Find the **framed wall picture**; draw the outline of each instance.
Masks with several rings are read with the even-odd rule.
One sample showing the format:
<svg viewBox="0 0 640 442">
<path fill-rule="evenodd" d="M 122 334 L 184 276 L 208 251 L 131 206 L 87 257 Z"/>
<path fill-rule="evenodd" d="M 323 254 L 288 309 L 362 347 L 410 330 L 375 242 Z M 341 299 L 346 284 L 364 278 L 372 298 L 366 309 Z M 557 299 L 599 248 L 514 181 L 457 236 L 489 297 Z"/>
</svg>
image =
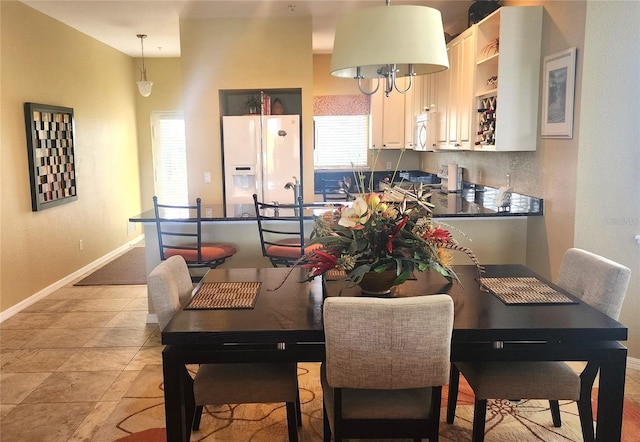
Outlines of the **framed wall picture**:
<svg viewBox="0 0 640 442">
<path fill-rule="evenodd" d="M 576 47 L 545 57 L 543 71 L 543 92 L 542 125 L 541 136 L 551 138 L 572 138 L 574 105 L 575 79 Z"/>
<path fill-rule="evenodd" d="M 74 135 L 74 117 L 72 108 L 63 107 L 32 103 L 25 103 L 24 107 L 28 157 L 31 187 L 32 211 L 39 211 L 62 204 L 77 200 L 76 171 L 76 161 Z"/>
</svg>

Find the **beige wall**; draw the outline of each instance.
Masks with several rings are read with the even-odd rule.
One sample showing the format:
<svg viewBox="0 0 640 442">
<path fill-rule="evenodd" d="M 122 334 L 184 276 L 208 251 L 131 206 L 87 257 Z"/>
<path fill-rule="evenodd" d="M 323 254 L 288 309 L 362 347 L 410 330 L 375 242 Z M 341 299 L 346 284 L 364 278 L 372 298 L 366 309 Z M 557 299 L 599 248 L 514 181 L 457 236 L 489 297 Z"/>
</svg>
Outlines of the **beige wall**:
<svg viewBox="0 0 640 442">
<path fill-rule="evenodd" d="M 313 66 L 311 39 L 311 18 L 304 18 L 252 19 L 193 19 L 180 21 L 183 94 L 185 117 L 190 200 L 201 196 L 203 203 L 223 203 L 219 90 L 234 89 L 271 89 L 302 88 L 302 126 L 303 170 L 308 171 L 313 170 L 312 96 Z M 305 200 L 313 200 L 313 174 L 304 173 Z M 212 183 L 203 183 L 204 172 L 212 172 Z"/>
<path fill-rule="evenodd" d="M 17 2 L 3 0 L 0 4 L 1 11 L 1 156 L 0 189 L 1 213 L 1 251 L 0 310 L 4 311 L 68 275 L 132 240 L 134 236 L 127 236 L 127 218 L 140 212 L 135 104 L 135 80 L 131 58 Z M 78 200 L 39 212 L 31 212 L 31 204 L 23 107 L 23 102 L 34 102 L 74 108 Z M 84 250 L 78 250 L 81 238 L 84 242 Z"/>
<path fill-rule="evenodd" d="M 153 209 L 154 184 L 151 119 L 152 112 L 163 111 L 183 111 L 182 101 L 181 58 L 155 58 L 149 59 L 145 58 L 148 79 L 153 82 L 152 94 L 148 97 L 143 97 L 139 94 L 135 94 L 136 98 L 136 110 L 138 154 L 138 159 L 140 166 L 140 192 L 142 211 Z M 135 59 L 135 75 L 139 75 L 138 67 L 141 66 L 141 60 Z"/>
<path fill-rule="evenodd" d="M 640 120 L 638 109 L 640 102 L 640 86 L 638 74 L 640 70 L 640 27 L 640 3 L 635 1 L 613 2 L 588 2 L 586 21 L 586 35 L 584 49 L 581 55 L 584 61 L 583 87 L 577 169 L 575 245 L 603 255 L 623 263 L 632 269 L 632 277 L 619 320 L 629 327 L 629 355 L 640 358 L 640 247 L 633 238 L 640 233 L 640 150 L 638 145 L 640 138 Z"/>
</svg>

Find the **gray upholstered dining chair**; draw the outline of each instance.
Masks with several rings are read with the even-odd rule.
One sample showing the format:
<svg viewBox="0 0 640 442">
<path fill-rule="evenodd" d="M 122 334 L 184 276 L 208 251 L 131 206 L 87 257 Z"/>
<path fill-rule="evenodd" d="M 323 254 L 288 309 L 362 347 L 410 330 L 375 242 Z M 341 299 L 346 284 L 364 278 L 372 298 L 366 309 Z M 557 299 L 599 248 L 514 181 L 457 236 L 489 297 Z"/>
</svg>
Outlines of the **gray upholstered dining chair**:
<svg viewBox="0 0 640 442">
<path fill-rule="evenodd" d="M 479 442 L 484 440 L 487 399 L 510 398 L 545 399 L 549 400 L 553 423 L 558 428 L 561 424 L 558 400 L 573 400 L 577 402 L 584 441 L 594 441 L 594 433 L 591 400 L 591 390 L 599 368 L 595 363 L 588 363 L 580 375 L 565 362 L 543 361 L 533 362 L 452 362 L 447 411 L 447 421 L 450 425 L 454 421 L 460 372 L 464 376 L 473 390 L 475 397 L 472 441 Z M 566 251 L 560 267 L 557 285 L 586 303 L 594 307 L 616 320 L 619 316 L 630 278 L 630 269 L 611 260 L 581 249 L 571 248 Z"/>
<path fill-rule="evenodd" d="M 453 301 L 449 295 L 430 295 L 401 298 L 331 297 L 325 299 L 323 311 L 326 349 L 326 361 L 321 368 L 321 379 L 323 394 L 324 440 L 330 442 L 332 433 L 336 442 L 347 438 L 404 438 L 438 440 L 439 421 L 442 385 L 448 383 L 450 348 L 453 323 Z"/>
<path fill-rule="evenodd" d="M 249 403 L 286 403 L 289 439 L 292 442 L 298 441 L 297 429 L 301 424 L 301 418 L 298 386 L 297 363 L 217 363 L 200 365 L 196 373 L 193 385 L 196 408 L 192 428 L 198 431 L 204 406 L 211 405 Z M 182 256 L 173 256 L 162 262 L 148 275 L 147 282 L 148 289 L 161 329 L 165 328 L 175 313 L 188 303 L 191 298 L 193 287 L 187 264 Z"/>
</svg>

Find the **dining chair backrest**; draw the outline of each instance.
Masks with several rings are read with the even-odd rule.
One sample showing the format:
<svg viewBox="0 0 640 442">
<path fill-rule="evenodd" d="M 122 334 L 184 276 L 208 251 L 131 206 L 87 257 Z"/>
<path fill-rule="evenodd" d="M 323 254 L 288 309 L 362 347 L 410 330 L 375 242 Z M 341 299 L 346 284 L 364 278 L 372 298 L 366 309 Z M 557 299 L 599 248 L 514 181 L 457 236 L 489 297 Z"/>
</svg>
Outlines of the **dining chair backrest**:
<svg viewBox="0 0 640 442">
<path fill-rule="evenodd" d="M 159 202 L 157 196 L 153 196 L 155 219 L 161 260 L 164 260 L 179 250 L 193 255 L 189 261 L 202 261 L 201 248 L 202 243 L 201 232 L 201 199 L 197 197 L 195 205 L 189 205 L 163 204 Z M 180 218 L 193 218 L 193 221 L 187 222 L 177 222 L 181 213 Z M 169 216 L 165 216 L 162 211 L 171 211 L 175 215 Z"/>
<path fill-rule="evenodd" d="M 147 287 L 161 330 L 167 325 L 175 313 L 190 300 L 193 290 L 193 286 L 190 274 L 185 260 L 180 256 L 173 256 L 157 265 L 147 277 Z"/>
<path fill-rule="evenodd" d="M 197 198 L 195 205 L 160 204 L 156 195 L 153 198 L 155 219 L 160 256 L 160 260 L 164 260 L 172 256 L 183 256 L 189 268 L 203 269 L 210 268 L 215 268 L 236 253 L 236 249 L 232 244 L 203 242 L 202 231 L 201 198 Z M 191 277 L 196 282 L 200 277 Z"/>
<path fill-rule="evenodd" d="M 304 219 L 302 197 L 298 198 L 297 204 L 290 204 L 268 203 L 258 201 L 258 197 L 255 193 L 253 197 L 262 252 L 263 256 L 268 257 L 274 266 L 281 265 L 290 265 L 305 254 Z"/>
<path fill-rule="evenodd" d="M 388 390 L 422 388 L 448 384 L 450 351 L 453 322 L 453 301 L 449 295 L 434 295 L 400 298 L 351 297 L 330 297 L 325 300 L 323 311 L 325 336 L 327 380 L 333 388 L 380 389 Z"/>
<path fill-rule="evenodd" d="M 559 270 L 558 285 L 570 293 L 614 319 L 618 320 L 626 292 L 629 284 L 631 272 L 629 268 L 611 260 L 590 252 L 576 248 L 570 248 L 565 253 Z"/>
</svg>

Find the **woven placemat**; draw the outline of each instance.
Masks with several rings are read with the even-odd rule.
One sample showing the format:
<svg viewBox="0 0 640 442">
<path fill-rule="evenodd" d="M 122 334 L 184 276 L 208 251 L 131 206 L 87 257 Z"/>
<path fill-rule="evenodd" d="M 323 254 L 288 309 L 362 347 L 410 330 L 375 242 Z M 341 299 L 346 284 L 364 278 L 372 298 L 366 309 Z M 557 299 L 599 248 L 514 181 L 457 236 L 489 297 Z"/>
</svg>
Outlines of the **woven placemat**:
<svg viewBox="0 0 640 442">
<path fill-rule="evenodd" d="M 198 291 L 193 297 L 185 309 L 189 310 L 206 309 L 248 309 L 254 307 L 261 283 L 259 282 L 213 282 L 211 283 L 203 283 Z"/>
<path fill-rule="evenodd" d="M 485 287 L 505 304 L 510 305 L 539 304 L 573 304 L 577 303 L 565 295 L 559 292 L 543 282 L 534 277 L 503 277 L 501 278 L 481 278 L 481 283 Z"/>
</svg>

